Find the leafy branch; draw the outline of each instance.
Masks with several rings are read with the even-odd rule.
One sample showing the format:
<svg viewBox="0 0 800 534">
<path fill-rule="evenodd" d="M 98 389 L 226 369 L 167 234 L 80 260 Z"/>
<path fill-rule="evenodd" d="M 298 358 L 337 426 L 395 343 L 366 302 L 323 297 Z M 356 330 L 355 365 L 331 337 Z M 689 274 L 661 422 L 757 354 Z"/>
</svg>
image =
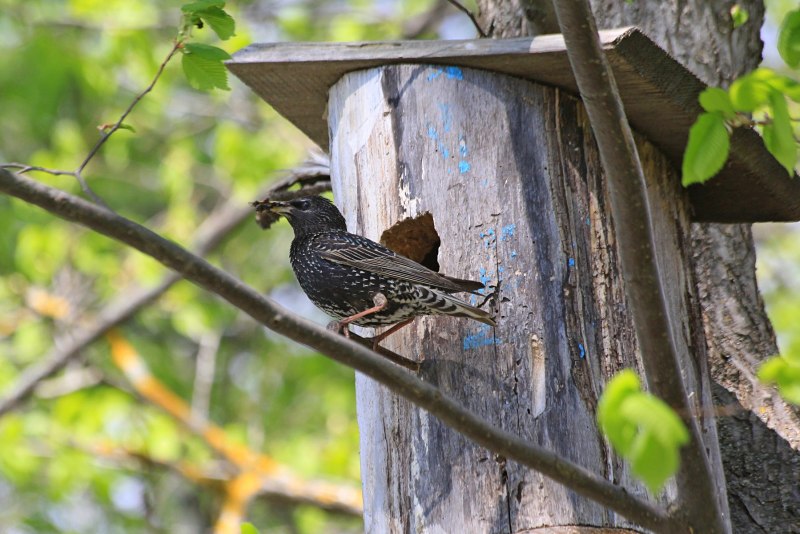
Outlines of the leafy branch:
<svg viewBox="0 0 800 534">
<path fill-rule="evenodd" d="M 792 176 L 798 161 L 798 144 L 792 124 L 786 98 L 800 103 L 800 83 L 790 77 L 781 75 L 768 68 L 758 68 L 734 81 L 728 90 L 712 87 L 705 90 L 699 95 L 699 102 L 704 111 L 697 119 L 690 131 L 682 166 L 682 182 L 684 186 L 704 183 L 719 172 L 727 160 L 730 150 L 730 138 L 734 130 L 741 127 L 759 127 L 766 148 L 786 170 Z M 780 31 L 778 49 L 785 62 L 792 68 L 800 67 L 800 8 L 786 15 Z M 753 113 L 766 116 L 765 120 L 752 119 Z"/>
<path fill-rule="evenodd" d="M 225 0 L 202 0 L 182 6 L 183 15 L 178 34 L 171 49 L 159 66 L 155 75 L 147 87 L 138 93 L 116 121 L 98 126 L 102 134 L 93 147 L 74 171 L 61 170 L 19 163 L 0 164 L 0 168 L 17 169 L 18 173 L 23 174 L 36 171 L 58 176 L 67 175 L 76 179 L 85 195 L 97 204 L 108 207 L 104 201 L 91 189 L 83 174 L 86 167 L 112 135 L 121 129 L 135 131 L 133 127 L 124 122 L 141 100 L 151 92 L 161 77 L 167 65 L 179 51 L 183 54 L 182 67 L 189 83 L 198 90 L 211 90 L 215 88 L 228 90 L 227 75 L 223 61 L 231 57 L 228 53 L 217 47 L 204 44 L 187 42 L 192 36 L 192 28 L 203 28 L 203 23 L 207 23 L 221 40 L 226 40 L 234 35 L 235 25 L 233 18 L 223 9 L 225 5 Z"/>
</svg>

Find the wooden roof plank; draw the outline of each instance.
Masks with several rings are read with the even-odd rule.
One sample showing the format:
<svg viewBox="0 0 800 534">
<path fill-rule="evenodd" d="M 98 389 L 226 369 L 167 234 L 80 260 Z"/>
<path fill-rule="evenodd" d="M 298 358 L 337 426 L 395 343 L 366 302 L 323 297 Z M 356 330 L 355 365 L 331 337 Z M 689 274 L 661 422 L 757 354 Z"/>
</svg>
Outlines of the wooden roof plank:
<svg viewBox="0 0 800 534">
<path fill-rule="evenodd" d="M 347 72 L 398 63 L 419 63 L 482 69 L 506 74 L 558 87 L 578 94 L 561 35 L 547 35 L 538 37 L 496 40 L 371 42 L 365 43 L 284 43 L 254 44 L 236 53 L 226 66 L 239 78 L 322 148 L 328 149 L 328 129 L 325 113 L 329 88 Z M 655 143 L 679 166 L 691 124 L 701 111 L 696 97 L 706 86 L 635 27 L 600 31 L 602 42 L 615 75 L 626 111 L 633 128 Z M 756 132 L 739 129 L 732 138 L 731 159 L 717 176 L 704 185 L 688 188 L 696 221 L 726 222 L 789 221 L 800 220 L 800 178 L 790 179 L 778 162 L 768 153 Z"/>
</svg>

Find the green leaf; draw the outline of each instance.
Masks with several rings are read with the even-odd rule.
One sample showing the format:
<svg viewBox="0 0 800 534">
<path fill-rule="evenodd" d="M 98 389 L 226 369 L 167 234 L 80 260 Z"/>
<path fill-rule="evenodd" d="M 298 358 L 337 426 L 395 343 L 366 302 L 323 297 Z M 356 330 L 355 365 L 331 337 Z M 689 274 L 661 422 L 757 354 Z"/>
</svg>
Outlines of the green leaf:
<svg viewBox="0 0 800 534">
<path fill-rule="evenodd" d="M 788 13 L 784 19 L 779 34 L 777 46 L 780 54 L 784 61 L 792 68 L 797 68 L 800 64 L 800 8 Z"/>
<path fill-rule="evenodd" d="M 598 404 L 597 417 L 599 425 L 617 452 L 631 463 L 632 472 L 643 481 L 654 494 L 660 491 L 667 479 L 677 471 L 679 464 L 679 448 L 688 442 L 689 438 L 688 430 L 678 416 L 664 402 L 652 395 L 641 391 L 638 377 L 630 370 L 624 370 L 616 375 L 608 384 Z"/>
<path fill-rule="evenodd" d="M 800 361 L 784 356 L 775 356 L 764 362 L 760 367 L 757 374 L 759 379 L 766 384 L 776 383 L 780 394 L 785 399 L 793 404 L 800 405 Z"/>
<path fill-rule="evenodd" d="M 624 456 L 627 452 L 628 448 L 635 433 L 635 427 L 626 423 L 621 411 L 621 406 L 630 395 L 640 391 L 640 381 L 633 371 L 626 369 L 617 374 L 608 384 L 598 404 L 597 415 L 598 422 L 611 443 Z"/>
<path fill-rule="evenodd" d="M 749 14 L 747 10 L 743 8 L 739 4 L 735 4 L 731 7 L 730 12 L 733 28 L 735 29 L 741 26 L 746 23 L 749 19 Z"/>
<path fill-rule="evenodd" d="M 723 89 L 715 87 L 709 87 L 699 94 L 698 100 L 700 104 L 706 112 L 721 112 L 726 117 L 732 117 L 736 112 L 731 102 L 729 94 Z"/>
<path fill-rule="evenodd" d="M 797 162 L 797 145 L 794 138 L 794 134 L 787 104 L 783 94 L 774 90 L 770 97 L 770 107 L 772 122 L 763 127 L 763 135 L 765 146 L 769 151 L 787 171 L 790 175 L 794 175 L 794 169 Z"/>
<path fill-rule="evenodd" d="M 209 7 L 211 8 L 196 12 L 197 16 L 208 24 L 221 40 L 227 40 L 235 34 L 235 21 L 227 12 L 217 7 Z"/>
<path fill-rule="evenodd" d="M 730 136 L 723 117 L 720 113 L 705 113 L 700 115 L 690 130 L 686 149 L 684 155 L 682 169 L 682 183 L 685 187 L 697 183 L 703 183 L 715 175 L 723 166 L 728 157 L 730 146 Z"/>
<path fill-rule="evenodd" d="M 779 75 L 773 71 L 769 71 L 774 75 L 768 78 L 765 77 L 765 82 L 771 87 L 782 93 L 787 97 L 795 101 L 800 102 L 800 83 L 786 76 Z M 769 70 L 767 69 L 759 69 L 762 70 Z"/>
<path fill-rule="evenodd" d="M 190 43 L 185 45 L 182 61 L 183 70 L 190 84 L 196 89 L 206 91 L 216 88 L 229 90 L 227 83 L 227 72 L 222 61 L 231 57 L 223 50 L 212 46 L 196 43 Z"/>
<path fill-rule="evenodd" d="M 133 126 L 126 123 L 123 123 L 118 127 L 119 129 L 128 130 L 134 133 L 136 132 L 135 128 Z"/>
<path fill-rule="evenodd" d="M 253 524 L 248 522 L 245 522 L 241 524 L 240 529 L 241 534 L 259 534 L 258 530 Z"/>
<path fill-rule="evenodd" d="M 188 43 L 184 45 L 184 53 L 197 55 L 205 59 L 221 61 L 231 59 L 231 56 L 224 50 L 215 46 L 198 43 Z"/>
<path fill-rule="evenodd" d="M 222 9 L 225 5 L 225 0 L 199 0 L 194 2 L 188 3 L 181 6 L 181 10 L 185 13 L 194 13 L 212 8 L 217 8 Z"/>
<path fill-rule="evenodd" d="M 742 112 L 752 112 L 761 107 L 769 104 L 769 96 L 773 90 L 771 83 L 774 81 L 777 75 L 771 70 L 763 68 L 758 68 L 739 78 L 730 85 L 729 92 L 731 101 L 735 109 Z"/>
</svg>

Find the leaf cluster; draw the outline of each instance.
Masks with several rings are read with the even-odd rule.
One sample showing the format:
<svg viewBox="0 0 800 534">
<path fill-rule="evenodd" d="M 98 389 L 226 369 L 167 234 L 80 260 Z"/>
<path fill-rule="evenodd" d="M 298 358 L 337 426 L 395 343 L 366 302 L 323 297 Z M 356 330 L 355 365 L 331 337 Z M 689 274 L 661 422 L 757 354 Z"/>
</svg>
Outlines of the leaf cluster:
<svg viewBox="0 0 800 534">
<path fill-rule="evenodd" d="M 798 147 L 786 98 L 800 103 L 800 83 L 771 69 L 759 68 L 735 80 L 728 90 L 713 87 L 705 90 L 699 95 L 699 101 L 704 111 L 698 118 L 690 130 L 682 165 L 682 182 L 684 186 L 704 183 L 718 173 L 727 161 L 730 150 L 730 138 L 735 127 L 756 126 L 760 128 L 766 148 L 786 170 L 792 176 L 798 161 Z M 800 9 L 787 14 L 781 29 L 778 48 L 787 64 L 794 67 L 800 64 Z M 757 122 L 750 118 L 754 114 L 762 114 L 766 119 Z"/>
<path fill-rule="evenodd" d="M 227 79 L 227 72 L 223 62 L 231 57 L 225 50 L 212 45 L 197 43 L 183 43 L 190 35 L 193 28 L 201 29 L 207 24 L 222 41 L 227 40 L 235 35 L 235 20 L 224 10 L 225 0 L 199 0 L 182 6 L 183 18 L 178 40 L 182 45 L 182 68 L 190 84 L 196 89 L 206 91 L 216 89 L 229 90 Z"/>
<path fill-rule="evenodd" d="M 657 397 L 642 391 L 638 377 L 632 370 L 627 369 L 620 372 L 610 380 L 599 401 L 597 412 L 598 423 L 616 451 L 631 464 L 633 474 L 642 480 L 653 493 L 659 492 L 669 477 L 675 474 L 679 466 L 680 458 L 679 448 L 689 442 L 689 434 L 685 425 L 670 407 Z"/>
</svg>

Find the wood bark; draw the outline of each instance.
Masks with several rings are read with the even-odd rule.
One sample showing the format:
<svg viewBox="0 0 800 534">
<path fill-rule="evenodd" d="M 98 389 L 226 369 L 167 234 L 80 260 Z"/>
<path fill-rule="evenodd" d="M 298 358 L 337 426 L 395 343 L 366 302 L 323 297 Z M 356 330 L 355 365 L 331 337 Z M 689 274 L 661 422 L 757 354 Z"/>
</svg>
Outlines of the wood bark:
<svg viewBox="0 0 800 534">
<path fill-rule="evenodd" d="M 800 478 L 800 412 L 781 399 L 774 389 L 763 387 L 754 376 L 758 363 L 778 352 L 773 331 L 758 291 L 755 273 L 755 253 L 750 225 L 693 224 L 692 229 L 693 266 L 713 380 L 722 387 L 715 387 L 716 403 L 724 414 L 735 413 L 739 409 L 750 410 L 753 416 L 742 413 L 718 418 L 720 442 L 728 487 L 732 523 L 736 532 L 781 531 L 800 522 L 800 494 L 797 489 Z M 760 29 L 765 14 L 762 1 L 749 0 L 736 2 L 750 14 L 749 22 L 736 30 L 732 28 L 728 12 L 732 2 L 697 0 L 639 0 L 630 3 L 611 0 L 594 0 L 592 4 L 600 29 L 636 25 L 707 84 L 725 87 L 738 76 L 756 67 L 760 61 L 761 49 Z M 543 27 L 541 18 L 535 24 L 524 24 L 519 21 L 534 12 L 529 7 L 542 2 L 530 0 L 477 0 L 481 10 L 481 23 L 508 37 L 525 35 L 537 28 L 545 33 L 558 31 L 556 26 Z"/>
<path fill-rule="evenodd" d="M 604 178 L 588 122 L 577 99 L 560 91 L 510 77 L 465 69 L 393 65 L 349 74 L 332 88 L 329 106 L 333 189 L 351 230 L 377 240 L 400 221 L 432 220 L 439 237 L 438 264 L 449 276 L 479 278 L 498 289 L 492 304 L 500 325 L 495 330 L 464 319 L 444 317 L 420 319 L 384 342 L 391 350 L 422 361 L 421 375 L 484 417 L 510 431 L 548 448 L 643 496 L 645 492 L 599 434 L 594 419 L 596 401 L 608 378 L 623 367 L 641 368 L 619 271 L 614 226 L 608 213 Z M 631 524 L 539 474 L 489 454 L 367 378 L 356 377 L 366 524 L 367 532 L 513 532 L 568 528 L 576 532 L 599 528 L 634 529 Z M 691 272 L 688 203 L 671 163 L 644 140 L 639 141 L 659 243 L 657 257 L 670 288 L 669 311 L 678 319 L 676 333 L 685 381 L 698 414 L 711 413 L 711 394 L 707 377 L 704 334 Z M 714 419 L 704 419 L 703 436 L 716 472 L 721 473 Z M 665 504 L 674 500 L 673 486 L 658 498 Z"/>
</svg>

